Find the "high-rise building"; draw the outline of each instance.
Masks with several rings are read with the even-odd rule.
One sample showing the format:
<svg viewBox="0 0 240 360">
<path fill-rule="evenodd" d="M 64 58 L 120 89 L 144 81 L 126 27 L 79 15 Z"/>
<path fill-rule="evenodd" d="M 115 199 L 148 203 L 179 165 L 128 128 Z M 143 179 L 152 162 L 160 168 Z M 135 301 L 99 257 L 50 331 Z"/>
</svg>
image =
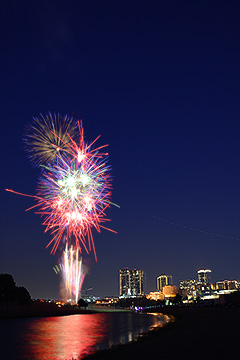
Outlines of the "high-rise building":
<svg viewBox="0 0 240 360">
<path fill-rule="evenodd" d="M 144 294 L 144 272 L 141 270 L 136 270 L 138 269 L 131 270 L 127 268 L 123 269 L 119 269 L 119 279 L 120 297 L 131 297 L 140 296 Z"/>
<path fill-rule="evenodd" d="M 157 289 L 158 291 L 162 291 L 164 287 L 164 286 L 171 285 L 172 285 L 172 277 L 171 275 L 167 275 L 163 274 L 165 275 L 161 275 L 157 277 Z"/>
<path fill-rule="evenodd" d="M 211 270 L 207 269 L 202 269 L 198 271 L 197 270 L 198 276 L 198 282 L 202 284 L 209 284 L 210 282 L 209 274 L 211 273 Z"/>
<path fill-rule="evenodd" d="M 189 280 L 181 280 L 179 284 L 179 293 L 184 297 L 193 297 L 195 293 L 194 292 L 196 289 L 196 281 L 192 279 L 187 279 Z"/>
</svg>

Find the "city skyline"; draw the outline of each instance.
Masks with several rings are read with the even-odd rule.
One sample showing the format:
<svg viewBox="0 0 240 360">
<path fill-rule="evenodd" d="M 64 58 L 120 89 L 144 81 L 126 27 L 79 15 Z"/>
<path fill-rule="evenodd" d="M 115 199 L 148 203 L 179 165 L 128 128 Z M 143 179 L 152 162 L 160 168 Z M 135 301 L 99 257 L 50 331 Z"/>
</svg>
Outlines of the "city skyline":
<svg viewBox="0 0 240 360">
<path fill-rule="evenodd" d="M 52 237 L 44 232 L 41 220 L 33 211 L 24 211 L 35 204 L 32 199 L 9 193 L 3 189 L 11 189 L 28 194 L 35 194 L 40 170 L 32 166 L 24 149 L 23 135 L 32 118 L 51 113 L 73 116 L 77 120 L 82 119 L 87 141 L 93 141 L 100 133 L 99 146 L 109 144 L 108 148 L 113 187 L 112 201 L 121 208 L 111 207 L 107 213 L 111 227 L 117 234 L 106 231 L 93 233 L 98 261 L 82 252 L 86 274 L 82 289 L 91 288 L 95 296 L 118 295 L 118 270 L 122 268 L 142 269 L 146 275 L 146 293 L 156 288 L 156 277 L 162 274 L 171 274 L 176 284 L 182 279 L 186 279 L 198 269 L 212 269 L 212 281 L 240 278 L 239 257 L 240 250 L 239 217 L 240 189 L 240 124 L 239 95 L 240 61 L 238 4 L 208 4 L 207 9 L 202 3 L 154 2 L 150 5 L 129 2 L 127 8 L 121 3 L 110 2 L 78 3 L 70 0 L 67 4 L 52 0 L 47 3 L 22 5 L 16 2 L 3 2 L 2 15 L 1 135 L 1 210 L 0 272 L 12 274 L 18 284 L 26 286 L 34 298 L 59 298 L 58 278 L 53 269 L 58 260 L 46 248 Z"/>
<path fill-rule="evenodd" d="M 209 269 L 200 269 L 196 271 L 195 278 L 188 277 L 185 279 L 178 280 L 178 281 L 174 283 L 172 275 L 168 274 L 162 274 L 156 277 L 156 288 L 150 289 L 149 292 L 162 292 L 165 286 L 177 286 L 180 290 L 183 285 L 187 287 L 193 285 L 200 284 L 204 284 L 208 285 L 210 284 L 214 284 L 217 290 L 224 290 L 236 288 L 240 285 L 240 279 L 235 278 L 229 279 L 223 278 L 225 279 L 218 279 L 213 282 L 208 274 L 213 272 Z M 133 294 L 131 290 L 128 294 L 127 290 L 132 288 L 130 284 L 131 282 L 130 278 L 132 273 L 136 272 L 140 272 L 144 275 L 144 271 L 139 269 L 130 270 L 129 268 L 119 269 L 119 289 L 120 298 L 124 293 L 124 296 L 128 296 L 130 297 L 134 295 L 138 296 L 141 294 Z M 120 277 L 129 277 L 128 281 L 125 280 L 123 282 Z M 142 294 L 147 294 L 147 292 L 143 291 Z M 144 287 L 146 289 L 146 281 Z M 125 290 L 124 292 L 123 287 Z"/>
</svg>

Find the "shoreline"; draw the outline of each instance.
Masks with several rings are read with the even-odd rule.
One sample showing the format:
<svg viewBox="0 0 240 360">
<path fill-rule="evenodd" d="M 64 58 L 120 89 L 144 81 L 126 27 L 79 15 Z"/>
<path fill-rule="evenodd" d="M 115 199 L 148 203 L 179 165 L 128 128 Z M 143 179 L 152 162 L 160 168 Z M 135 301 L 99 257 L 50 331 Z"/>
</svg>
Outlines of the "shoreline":
<svg viewBox="0 0 240 360">
<path fill-rule="evenodd" d="M 240 308 L 209 307 L 199 306 L 167 306 L 165 307 L 148 309 L 147 313 L 156 313 L 166 315 L 171 319 L 165 326 L 158 326 L 148 331 L 139 334 L 138 338 L 129 343 L 116 345 L 109 349 L 101 350 L 81 358 L 83 360 L 130 360 L 134 359 L 141 360 L 149 358 L 153 360 L 211 360 L 215 359 L 220 360 L 225 359 L 238 360 L 240 359 L 238 346 L 240 338 Z M 93 309 L 85 310 L 76 308 L 72 308 L 44 309 L 37 312 L 36 309 L 25 308 L 26 313 L 18 314 L 22 307 L 19 307 L 17 313 L 3 313 L 3 308 L 0 309 L 0 319 L 5 320 L 20 318 L 41 317 L 64 316 L 79 314 L 94 314 L 99 313 Z M 77 357 L 71 360 L 78 360 L 81 359 Z"/>
<path fill-rule="evenodd" d="M 215 359 L 220 360 L 224 359 L 239 360 L 240 358 L 238 346 L 240 338 L 240 308 L 236 308 L 230 309 L 218 307 L 175 307 L 171 306 L 151 311 L 158 312 L 175 319 L 162 327 L 156 328 L 139 336 L 137 340 L 126 344 L 120 344 L 108 349 L 97 352 L 84 357 L 84 360 L 130 360 L 134 359 L 143 360 L 149 358 L 152 360 L 204 360 L 211 360 Z"/>
<path fill-rule="evenodd" d="M 0 306 L 0 319 L 10 319 L 25 318 L 42 317 L 65 316 L 80 314 L 94 314 L 106 312 L 131 312 L 127 309 L 121 309 L 115 308 L 117 309 L 101 308 L 90 307 L 87 309 L 81 309 L 77 307 L 71 307 L 65 306 L 59 307 L 53 306 L 46 304 L 40 305 L 42 306 L 37 306 L 33 304 L 31 304 L 24 306 L 19 305 L 9 306 L 5 305 Z"/>
<path fill-rule="evenodd" d="M 39 311 L 33 310 L 27 311 L 29 310 L 23 311 L 19 311 L 13 312 L 15 311 L 7 312 L 3 312 L 5 313 L 0 312 L 0 320 L 6 319 L 19 319 L 41 317 L 49 317 L 66 316 L 80 314 L 93 314 L 98 313 L 92 310 L 79 310 L 76 309 L 72 310 L 62 310 L 51 311 L 53 310 L 47 311 Z"/>
</svg>

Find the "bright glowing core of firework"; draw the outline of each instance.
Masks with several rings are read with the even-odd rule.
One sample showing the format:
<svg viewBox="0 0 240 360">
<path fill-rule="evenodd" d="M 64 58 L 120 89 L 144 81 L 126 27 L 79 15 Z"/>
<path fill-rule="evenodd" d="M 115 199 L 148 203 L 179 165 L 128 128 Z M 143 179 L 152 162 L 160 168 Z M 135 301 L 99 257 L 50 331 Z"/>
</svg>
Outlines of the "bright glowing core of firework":
<svg viewBox="0 0 240 360">
<path fill-rule="evenodd" d="M 94 149 L 93 145 L 99 136 L 89 145 L 85 143 L 82 123 L 78 121 L 78 131 L 79 139 L 77 143 L 67 131 L 63 132 L 63 128 L 70 129 L 67 125 L 58 124 L 58 133 L 53 133 L 56 126 L 47 118 L 40 127 L 39 120 L 35 125 L 34 130 L 34 137 L 32 153 L 36 155 L 42 168 L 42 175 L 37 190 L 37 196 L 32 196 L 37 201 L 36 205 L 30 208 L 39 208 L 37 213 L 43 216 L 44 220 L 43 224 L 46 228 L 45 232 L 49 230 L 53 236 L 49 244 L 53 245 L 51 252 L 54 254 L 61 243 L 76 246 L 81 253 L 83 248 L 87 254 L 93 249 L 96 261 L 97 260 L 95 248 L 92 235 L 92 228 L 95 228 L 99 233 L 102 228 L 113 231 L 101 224 L 110 220 L 106 218 L 105 210 L 111 205 L 111 178 L 109 172 L 110 168 L 106 163 L 106 154 L 100 150 L 108 145 L 104 145 Z M 45 159 L 44 152 L 40 151 L 40 144 L 44 145 L 48 144 L 48 157 Z M 36 143 L 37 131 L 41 131 L 41 137 L 39 134 L 39 147 Z M 44 136 L 44 130 L 48 125 L 48 133 L 47 141 Z M 59 147 L 62 151 L 56 151 Z M 51 144 L 54 139 L 55 143 Z M 49 135 L 53 134 L 53 138 Z M 56 146 L 56 138 L 58 142 Z"/>
<path fill-rule="evenodd" d="M 77 303 L 79 298 L 83 282 L 85 276 L 83 268 L 82 258 L 78 249 L 74 249 L 72 245 L 69 249 L 67 245 L 63 253 L 61 261 L 62 279 L 62 290 L 61 288 L 63 300 L 66 301 L 71 299 L 71 302 Z"/>
<path fill-rule="evenodd" d="M 81 250 L 82 246 L 88 254 L 92 247 L 95 254 L 95 250 L 92 238 L 91 228 L 94 227 L 100 232 L 101 223 L 107 221 L 105 217 L 105 209 L 110 206 L 111 188 L 109 171 L 109 167 L 103 162 L 101 158 L 96 157 L 99 153 L 93 153 L 86 157 L 80 162 L 75 158 L 65 160 L 59 157 L 58 162 L 51 166 L 45 166 L 41 180 L 38 187 L 37 198 L 38 205 L 40 209 L 39 213 L 45 217 L 44 225 L 46 225 L 46 231 L 51 230 L 54 237 L 52 240 L 54 244 L 52 252 L 55 252 L 64 234 L 66 234 L 66 241 L 77 246 Z"/>
</svg>

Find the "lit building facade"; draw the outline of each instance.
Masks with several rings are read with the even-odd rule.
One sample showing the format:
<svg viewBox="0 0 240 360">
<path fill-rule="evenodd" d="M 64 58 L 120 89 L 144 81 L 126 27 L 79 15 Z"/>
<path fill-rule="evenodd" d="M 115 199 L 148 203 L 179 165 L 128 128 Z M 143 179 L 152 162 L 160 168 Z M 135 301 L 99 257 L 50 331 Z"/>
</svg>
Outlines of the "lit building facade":
<svg viewBox="0 0 240 360">
<path fill-rule="evenodd" d="M 202 269 L 197 271 L 198 275 L 198 282 L 202 284 L 209 284 L 210 282 L 210 276 L 211 270 L 207 269 Z"/>
<path fill-rule="evenodd" d="M 190 298 L 195 296 L 196 294 L 196 281 L 193 279 L 189 279 L 187 280 L 181 280 L 179 284 L 179 291 L 180 295 L 184 298 Z"/>
<path fill-rule="evenodd" d="M 164 294 L 161 292 L 157 291 L 155 292 L 151 292 L 147 295 L 146 296 L 147 299 L 158 301 L 157 300 L 163 301 L 164 299 Z"/>
<path fill-rule="evenodd" d="M 202 295 L 211 293 L 213 290 L 213 286 L 210 282 L 210 278 L 209 274 L 211 273 L 211 270 L 207 269 L 201 269 L 197 271 L 198 276 L 198 280 L 197 281 L 193 279 L 185 280 L 181 280 L 179 284 L 179 292 L 183 299 L 195 299 L 199 296 L 201 297 Z"/>
<path fill-rule="evenodd" d="M 236 280 L 227 280 L 219 281 L 213 284 L 210 282 L 210 278 L 211 270 L 207 269 L 202 269 L 197 271 L 198 276 L 198 280 L 181 280 L 179 284 L 179 293 L 182 297 L 184 301 L 191 301 L 197 299 L 199 296 L 203 301 L 212 300 L 216 301 L 221 295 L 228 294 L 240 290 L 240 282 Z"/>
<path fill-rule="evenodd" d="M 163 289 L 163 293 L 165 298 L 168 299 L 169 299 L 176 296 L 178 294 L 178 290 L 177 286 L 170 285 L 166 285 Z"/>
<path fill-rule="evenodd" d="M 161 275 L 157 277 L 157 290 L 159 291 L 163 291 L 163 288 L 168 285 L 172 285 L 172 277 L 171 275 L 167 275 L 163 274 L 165 275 Z"/>
<path fill-rule="evenodd" d="M 144 272 L 141 270 L 136 270 L 138 269 L 131 270 L 127 268 L 123 269 L 119 269 L 119 289 L 120 297 L 133 297 L 140 296 L 144 295 Z"/>
<path fill-rule="evenodd" d="M 216 283 L 216 290 L 233 290 L 238 289 L 238 282 L 235 280 L 223 280 L 225 281 L 220 281 Z"/>
</svg>

